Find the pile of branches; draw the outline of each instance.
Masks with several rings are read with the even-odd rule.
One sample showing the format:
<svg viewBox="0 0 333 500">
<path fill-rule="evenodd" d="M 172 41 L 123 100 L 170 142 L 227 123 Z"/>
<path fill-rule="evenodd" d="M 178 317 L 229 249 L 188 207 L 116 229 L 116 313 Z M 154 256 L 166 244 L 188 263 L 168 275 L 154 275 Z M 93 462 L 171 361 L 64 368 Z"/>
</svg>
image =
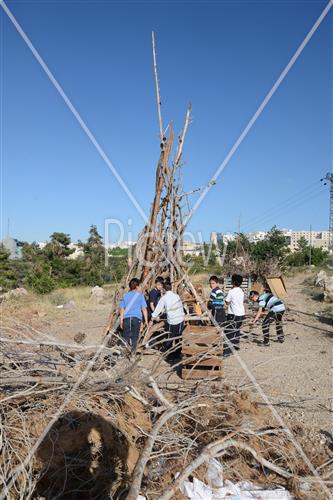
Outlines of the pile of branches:
<svg viewBox="0 0 333 500">
<path fill-rule="evenodd" d="M 89 346 L 75 342 L 67 347 L 52 341 L 36 329 L 8 328 L 4 325 L 0 374 L 1 419 L 0 428 L 0 480 L 4 498 L 16 499 L 41 498 L 113 498 L 133 500 L 141 493 L 149 499 L 181 498 L 179 487 L 185 479 L 194 476 L 204 478 L 207 459 L 217 456 L 223 465 L 225 478 L 235 480 L 248 479 L 260 485 L 284 485 L 299 498 L 306 498 L 305 491 L 310 498 L 322 498 L 319 480 L 308 467 L 291 441 L 289 431 L 272 423 L 271 414 L 256 403 L 247 392 L 227 386 L 220 380 L 189 382 L 182 381 L 160 352 L 141 344 L 138 355 L 134 357 L 120 341 L 113 347 Z M 298 425 L 293 430 L 323 482 L 329 480 L 330 458 L 327 451 L 313 447 Z"/>
</svg>

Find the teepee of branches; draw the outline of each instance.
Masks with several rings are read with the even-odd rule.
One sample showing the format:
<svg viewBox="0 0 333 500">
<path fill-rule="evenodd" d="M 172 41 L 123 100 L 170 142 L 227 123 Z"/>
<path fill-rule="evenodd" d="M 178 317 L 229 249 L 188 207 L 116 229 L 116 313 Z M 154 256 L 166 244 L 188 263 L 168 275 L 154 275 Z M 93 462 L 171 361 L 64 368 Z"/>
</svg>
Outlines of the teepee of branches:
<svg viewBox="0 0 333 500">
<path fill-rule="evenodd" d="M 109 324 L 110 329 L 118 317 L 117 306 L 122 289 L 134 277 L 139 278 L 145 290 L 152 288 L 155 278 L 161 276 L 169 278 L 175 291 L 180 289 L 195 302 L 204 306 L 201 298 L 192 284 L 187 273 L 186 264 L 183 259 L 183 236 L 191 209 L 189 199 L 190 195 L 203 189 L 198 188 L 188 192 L 184 192 L 182 169 L 184 165 L 182 160 L 183 150 L 187 132 L 191 121 L 191 105 L 188 106 L 183 127 L 176 139 L 171 121 L 164 129 L 162 115 L 160 90 L 157 67 L 154 31 L 152 37 L 152 46 L 158 117 L 159 124 L 160 152 L 155 174 L 155 192 L 149 216 L 138 238 L 133 257 L 129 261 L 129 270 L 119 290 L 115 293 L 113 306 Z"/>
</svg>

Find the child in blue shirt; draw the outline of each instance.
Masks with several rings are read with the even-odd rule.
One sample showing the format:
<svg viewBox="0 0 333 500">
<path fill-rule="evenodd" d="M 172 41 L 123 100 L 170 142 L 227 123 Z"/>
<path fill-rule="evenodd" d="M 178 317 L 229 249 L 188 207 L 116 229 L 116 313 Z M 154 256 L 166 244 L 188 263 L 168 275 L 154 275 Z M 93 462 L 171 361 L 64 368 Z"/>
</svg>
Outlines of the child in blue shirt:
<svg viewBox="0 0 333 500">
<path fill-rule="evenodd" d="M 141 323 L 143 317 L 146 327 L 148 323 L 147 312 L 147 305 L 144 296 L 140 290 L 140 281 L 136 278 L 132 278 L 129 284 L 129 292 L 126 293 L 120 303 L 120 326 L 123 330 L 123 339 L 129 344 L 131 344 L 132 352 L 135 352 L 139 338 Z"/>
</svg>

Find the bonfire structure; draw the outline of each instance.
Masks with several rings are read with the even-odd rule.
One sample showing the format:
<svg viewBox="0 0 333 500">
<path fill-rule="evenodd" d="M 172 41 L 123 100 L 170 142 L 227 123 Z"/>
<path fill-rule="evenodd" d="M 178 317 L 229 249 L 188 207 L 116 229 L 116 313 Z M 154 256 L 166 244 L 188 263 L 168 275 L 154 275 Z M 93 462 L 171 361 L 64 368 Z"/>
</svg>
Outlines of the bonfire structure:
<svg viewBox="0 0 333 500">
<path fill-rule="evenodd" d="M 241 480 L 252 481 L 260 490 L 282 488 L 292 491 L 296 498 L 326 498 L 332 474 L 332 460 L 328 450 L 312 442 L 296 421 L 289 430 L 267 407 L 258 405 L 258 395 L 251 394 L 251 378 L 242 388 L 226 385 L 216 360 L 221 360 L 220 346 L 214 344 L 213 335 L 220 337 L 216 326 L 209 326 L 209 314 L 205 312 L 201 293 L 190 283 L 179 251 L 186 222 L 183 211 L 189 194 L 183 192 L 181 183 L 182 153 L 191 110 L 187 110 L 184 128 L 177 141 L 176 151 L 173 157 L 174 133 L 171 125 L 163 129 L 154 42 L 153 49 L 161 146 L 161 150 L 156 173 L 156 191 L 149 219 L 139 239 L 136 256 L 130 264 L 127 281 L 132 277 L 140 277 L 148 289 L 157 275 L 169 276 L 176 290 L 180 290 L 188 311 L 183 341 L 183 369 L 180 377 L 158 349 L 151 349 L 147 343 L 149 332 L 145 332 L 137 356 L 131 357 L 128 347 L 113 341 L 116 337 L 120 289 L 114 299 L 114 309 L 111 319 L 111 334 L 96 345 L 87 344 L 73 333 L 73 343 L 62 343 L 48 331 L 48 322 L 35 316 L 29 321 L 23 301 L 20 310 L 10 303 L 3 305 L 2 318 L 0 380 L 0 498 L 13 500 L 42 499 L 137 500 L 140 494 L 147 500 L 189 499 L 184 485 L 191 477 L 196 483 L 186 483 L 189 490 L 200 480 L 209 485 L 207 495 L 228 479 L 230 487 Z M 217 464 L 220 469 L 219 477 L 206 477 L 210 467 Z"/>
<path fill-rule="evenodd" d="M 191 104 L 187 110 L 183 127 L 176 140 L 172 122 L 164 129 L 161 107 L 161 100 L 156 57 L 154 33 L 152 33 L 153 58 L 160 140 L 160 152 L 155 175 L 155 192 L 148 220 L 139 236 L 133 258 L 129 263 L 129 271 L 121 286 L 114 295 L 114 300 L 107 331 L 111 333 L 114 343 L 118 338 L 117 334 L 119 323 L 119 300 L 124 288 L 134 276 L 139 278 L 145 290 L 151 289 L 157 276 L 168 278 L 172 284 L 173 289 L 181 296 L 186 312 L 186 327 L 182 339 L 183 348 L 182 373 L 185 378 L 203 378 L 209 376 L 217 377 L 222 375 L 222 354 L 223 336 L 218 325 L 210 326 L 212 319 L 207 310 L 201 287 L 193 285 L 187 273 L 187 266 L 183 258 L 183 236 L 191 210 L 189 196 L 201 190 L 201 187 L 186 193 L 183 188 L 182 157 L 186 135 L 191 119 Z M 164 329 L 164 321 L 150 328 L 142 337 L 140 344 L 144 347 L 153 334 Z M 161 334 L 159 345 L 163 344 L 163 339 Z"/>
</svg>

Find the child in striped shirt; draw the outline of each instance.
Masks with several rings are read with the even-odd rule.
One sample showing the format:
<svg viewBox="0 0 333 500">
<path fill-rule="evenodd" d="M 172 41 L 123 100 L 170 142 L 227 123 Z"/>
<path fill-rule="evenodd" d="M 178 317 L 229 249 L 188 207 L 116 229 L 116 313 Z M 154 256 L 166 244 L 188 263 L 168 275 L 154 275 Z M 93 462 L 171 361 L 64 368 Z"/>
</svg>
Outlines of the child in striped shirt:
<svg viewBox="0 0 333 500">
<path fill-rule="evenodd" d="M 284 335 L 282 323 L 282 318 L 285 311 L 285 306 L 283 302 L 277 297 L 270 293 L 264 292 L 260 294 L 256 291 L 251 291 L 249 296 L 251 301 L 259 303 L 259 308 L 257 313 L 252 323 L 255 323 L 259 318 L 265 314 L 267 310 L 267 314 L 264 319 L 262 325 L 264 341 L 262 345 L 269 346 L 269 333 L 270 323 L 275 322 L 276 324 L 276 330 L 278 341 L 283 344 L 284 340 Z"/>
<path fill-rule="evenodd" d="M 216 275 L 212 275 L 209 280 L 211 291 L 208 303 L 208 309 L 210 309 L 215 320 L 221 326 L 225 321 L 224 298 L 224 294 L 219 285 L 219 280 Z"/>
</svg>

